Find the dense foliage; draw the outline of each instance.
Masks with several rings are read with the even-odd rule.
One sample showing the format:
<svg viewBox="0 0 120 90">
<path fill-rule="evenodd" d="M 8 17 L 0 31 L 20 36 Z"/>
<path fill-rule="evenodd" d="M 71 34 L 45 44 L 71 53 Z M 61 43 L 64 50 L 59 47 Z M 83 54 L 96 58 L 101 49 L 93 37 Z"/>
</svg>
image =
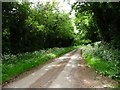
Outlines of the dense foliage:
<svg viewBox="0 0 120 90">
<path fill-rule="evenodd" d="M 3 2 L 2 5 L 3 9 L 2 7 L 3 29 L 2 35 L 3 47 L 3 54 L 8 53 L 12 53 L 14 54 L 37 50 L 45 48 L 57 47 L 61 47 L 70 46 L 72 43 L 73 38 L 72 35 L 73 31 L 73 27 L 71 21 L 70 17 L 69 19 L 69 14 L 63 13 L 65 12 L 60 12 L 58 8 L 57 7 L 57 3 L 53 2 L 51 5 L 48 1 L 46 4 L 39 3 L 33 8 L 32 9 L 32 4 L 27 2 L 18 3 L 16 2 Z"/>
<path fill-rule="evenodd" d="M 89 39 L 93 42 L 100 40 L 101 40 L 108 43 L 113 43 L 111 44 L 115 46 L 113 47 L 119 48 L 120 46 L 120 30 L 119 26 L 120 20 L 120 2 L 76 2 L 72 7 L 76 12 L 76 17 L 77 17 L 75 21 L 76 22 L 76 26 L 81 30 L 79 31 L 84 33 L 80 33 L 80 37 L 81 35 L 81 34 L 88 39 Z"/>
<path fill-rule="evenodd" d="M 89 66 L 93 68 L 100 73 L 110 77 L 111 78 L 119 81 L 120 83 L 120 70 L 119 65 L 120 67 L 120 63 L 119 59 L 120 61 L 120 55 L 119 57 L 120 53 L 120 50 L 116 49 L 113 47 L 111 47 L 107 44 L 102 44 L 102 42 L 97 42 L 92 45 L 89 44 L 89 45 L 83 47 L 83 53 L 84 51 L 83 55 L 85 58 L 88 65 Z"/>
</svg>

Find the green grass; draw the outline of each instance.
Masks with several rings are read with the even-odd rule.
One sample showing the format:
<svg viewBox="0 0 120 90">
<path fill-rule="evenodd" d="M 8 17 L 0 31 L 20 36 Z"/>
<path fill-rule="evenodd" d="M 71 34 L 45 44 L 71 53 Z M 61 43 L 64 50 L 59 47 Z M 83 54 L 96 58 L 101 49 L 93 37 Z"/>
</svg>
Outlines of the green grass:
<svg viewBox="0 0 120 90">
<path fill-rule="evenodd" d="M 22 73 L 38 66 L 45 63 L 49 60 L 57 57 L 70 51 L 76 48 L 79 48 L 77 47 L 69 47 L 65 48 L 51 48 L 47 50 L 43 50 L 37 51 L 31 53 L 27 53 L 16 55 L 7 55 L 3 57 L 2 73 L 2 83 L 3 83 L 10 80 L 12 78 Z"/>
<path fill-rule="evenodd" d="M 116 49 L 114 49 L 111 47 L 108 46 L 110 45 L 104 45 L 100 43 L 95 43 L 92 47 L 92 45 L 83 46 L 83 55 L 85 59 L 88 66 L 94 69 L 98 72 L 102 74 L 103 75 L 107 76 L 118 81 L 119 83 L 120 81 L 120 68 L 119 64 L 120 66 L 120 61 L 119 61 L 120 59 L 119 54 L 120 56 L 120 51 Z"/>
<path fill-rule="evenodd" d="M 90 57 L 90 56 L 86 58 L 86 61 L 89 67 L 93 68 L 100 73 L 110 77 L 111 78 L 117 74 L 119 69 L 119 67 L 114 66 L 114 62 L 110 61 L 112 62 L 109 62 L 105 60 L 101 59 L 103 58 L 94 57 Z"/>
</svg>

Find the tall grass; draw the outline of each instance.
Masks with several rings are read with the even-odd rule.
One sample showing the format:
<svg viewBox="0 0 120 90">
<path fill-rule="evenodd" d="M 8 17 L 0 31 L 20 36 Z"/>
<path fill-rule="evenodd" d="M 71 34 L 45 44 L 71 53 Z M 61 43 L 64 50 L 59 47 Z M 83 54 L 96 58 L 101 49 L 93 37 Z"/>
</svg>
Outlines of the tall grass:
<svg viewBox="0 0 120 90">
<path fill-rule="evenodd" d="M 110 46 L 112 45 L 108 44 L 103 44 L 100 42 L 96 42 L 98 43 L 95 43 L 92 45 L 89 44 L 89 45 L 83 47 L 83 53 L 84 51 L 83 55 L 86 60 L 86 61 L 88 65 L 88 66 L 93 68 L 100 73 L 109 77 L 118 81 L 119 83 L 120 81 L 120 50 L 116 49 Z"/>
<path fill-rule="evenodd" d="M 23 54 L 13 55 L 5 55 L 2 60 L 3 61 L 2 70 L 2 81 L 4 84 L 4 82 L 9 80 L 14 77 L 26 71 L 31 69 L 32 68 L 37 67 L 38 65 L 46 63 L 47 61 L 53 58 L 55 58 L 74 49 L 78 47 L 69 47 L 67 48 L 52 48 L 45 50 L 33 51 L 35 52 L 30 53 L 28 52 Z"/>
</svg>

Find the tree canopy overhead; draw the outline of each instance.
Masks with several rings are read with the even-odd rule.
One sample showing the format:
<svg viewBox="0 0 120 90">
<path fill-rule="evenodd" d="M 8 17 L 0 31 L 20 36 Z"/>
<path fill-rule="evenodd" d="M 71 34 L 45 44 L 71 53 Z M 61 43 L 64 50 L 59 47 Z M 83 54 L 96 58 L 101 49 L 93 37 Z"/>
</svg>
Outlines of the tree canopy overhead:
<svg viewBox="0 0 120 90">
<path fill-rule="evenodd" d="M 74 21 L 70 18 L 69 13 L 62 12 L 59 10 L 58 3 L 56 2 L 51 2 L 53 3 L 46 2 L 45 4 L 38 2 L 33 9 L 33 4 L 29 2 L 24 2 L 20 3 L 16 2 L 3 2 L 2 5 L 2 20 L 3 25 L 2 26 L 3 30 L 2 35 L 3 41 L 3 53 L 9 52 L 14 54 L 31 51 L 47 48 L 58 47 L 64 47 L 73 45 L 77 45 L 86 44 L 98 41 L 102 41 L 107 43 L 111 43 L 114 47 L 119 48 L 120 46 L 120 30 L 119 26 L 120 20 L 120 5 L 119 7 L 120 2 L 76 2 L 72 5 L 72 9 L 75 10 L 75 15 L 74 22 L 71 21 Z M 75 33 L 74 29 L 76 27 L 78 33 Z"/>
<path fill-rule="evenodd" d="M 112 43 L 115 47 L 119 47 L 120 43 L 120 30 L 119 26 L 120 20 L 120 2 L 75 2 L 72 7 L 76 12 L 76 18 L 77 16 L 76 25 L 80 30 L 80 27 L 83 28 L 86 26 L 86 29 L 84 29 L 84 32 L 90 32 L 85 36 L 90 36 L 89 39 L 91 38 L 91 40 L 95 41 L 99 40 L 99 39 L 105 42 L 110 43 Z M 89 17 L 86 20 L 88 21 L 85 21 L 85 17 Z M 97 40 L 94 40 L 93 35 L 96 39 Z M 79 22 L 83 25 L 79 26 L 80 25 Z M 86 24 L 87 23 L 89 24 Z M 85 24 L 87 25 L 84 25 Z M 99 35 L 99 38 L 98 37 Z"/>
</svg>

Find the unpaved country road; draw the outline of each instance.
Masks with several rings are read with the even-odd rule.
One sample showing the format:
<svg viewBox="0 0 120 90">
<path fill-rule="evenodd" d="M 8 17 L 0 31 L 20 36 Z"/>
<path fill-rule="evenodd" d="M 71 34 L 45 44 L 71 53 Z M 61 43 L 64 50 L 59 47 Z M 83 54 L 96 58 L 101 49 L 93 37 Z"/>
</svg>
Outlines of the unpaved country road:
<svg viewBox="0 0 120 90">
<path fill-rule="evenodd" d="M 13 82 L 9 83 L 2 88 L 99 88 L 110 87 L 115 85 L 115 87 L 118 83 L 106 77 L 102 76 L 98 74 L 93 70 L 87 67 L 85 62 L 82 57 L 80 53 L 81 53 L 81 49 L 76 49 L 78 50 L 74 50 L 60 57 L 53 60 L 54 61 L 50 63 L 42 67 L 42 68 L 35 71 L 33 73 L 26 76 L 20 79 Z"/>
</svg>

